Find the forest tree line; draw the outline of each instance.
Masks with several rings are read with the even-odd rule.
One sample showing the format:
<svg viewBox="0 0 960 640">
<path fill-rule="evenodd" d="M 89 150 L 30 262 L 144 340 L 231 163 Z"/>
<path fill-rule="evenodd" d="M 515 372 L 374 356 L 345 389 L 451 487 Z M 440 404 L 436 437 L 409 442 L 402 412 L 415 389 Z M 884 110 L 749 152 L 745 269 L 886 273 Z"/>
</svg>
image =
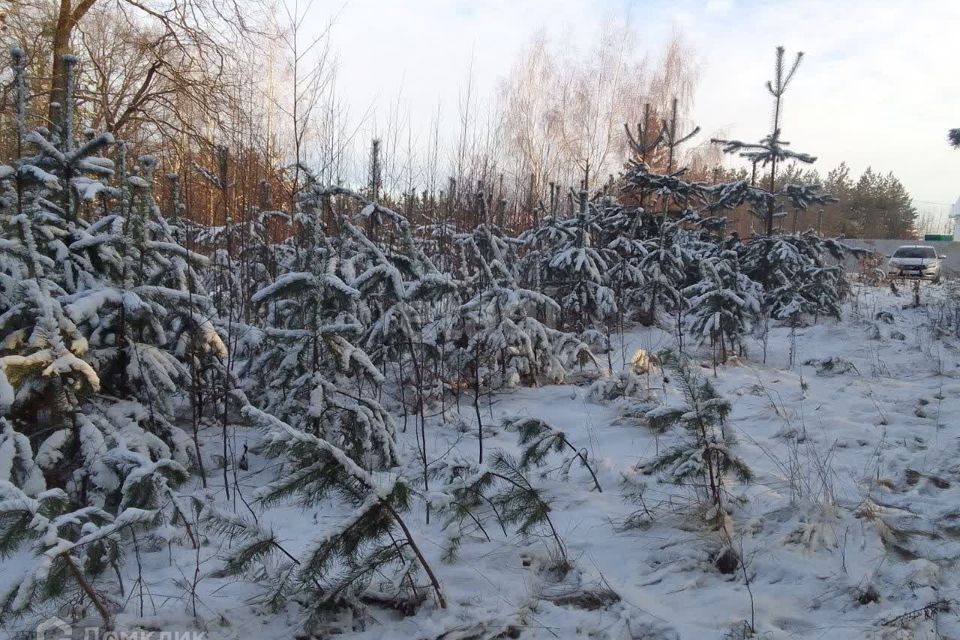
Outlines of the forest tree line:
<svg viewBox="0 0 960 640">
<path fill-rule="evenodd" d="M 850 238 L 911 238 L 917 235 L 918 213 L 906 188 L 892 172 L 883 174 L 868 167 L 857 177 L 845 163 L 841 164 L 822 175 L 816 168 L 806 169 L 797 165 L 788 165 L 776 179 L 777 185 L 797 184 L 821 186 L 825 192 L 834 196 L 838 201 L 803 210 L 788 211 L 779 223 L 779 228 L 788 233 L 813 229 L 825 236 L 842 236 Z M 731 228 L 742 236 L 759 230 L 759 220 L 745 212 L 736 212 L 730 215 L 733 221 Z M 737 170 L 721 169 L 716 173 L 720 180 L 740 179 L 751 180 L 750 170 L 742 168 Z M 768 176 L 759 176 L 758 180 L 765 182 Z"/>
</svg>

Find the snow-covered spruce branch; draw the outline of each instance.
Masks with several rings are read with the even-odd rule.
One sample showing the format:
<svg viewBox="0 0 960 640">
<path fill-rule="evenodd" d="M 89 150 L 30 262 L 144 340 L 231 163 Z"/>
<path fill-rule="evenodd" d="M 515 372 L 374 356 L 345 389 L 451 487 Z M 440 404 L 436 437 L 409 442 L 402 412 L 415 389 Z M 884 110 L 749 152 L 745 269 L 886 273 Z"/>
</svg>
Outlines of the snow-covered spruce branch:
<svg viewBox="0 0 960 640">
<path fill-rule="evenodd" d="M 243 544 L 229 552 L 223 571 L 235 574 L 245 571 L 251 563 L 271 553 L 281 551 L 296 565 L 293 571 L 281 577 L 294 587 L 311 589 L 316 595 L 308 605 L 314 615 L 362 602 L 373 573 L 391 570 L 404 578 L 394 584 L 395 592 L 374 594 L 380 599 L 404 600 L 421 592 L 413 570 L 418 568 L 425 573 L 438 605 L 442 608 L 448 606 L 439 581 L 401 515 L 409 510 L 410 490 L 405 479 L 390 473 L 375 477 L 357 464 L 341 449 L 321 438 L 299 430 L 245 402 L 242 392 L 234 392 L 241 401 L 243 416 L 266 431 L 267 435 L 261 450 L 268 455 L 284 455 L 289 459 L 290 469 L 281 477 L 264 487 L 258 494 L 258 502 L 266 506 L 295 497 L 303 505 L 312 505 L 332 494 L 351 507 L 351 513 L 312 544 L 310 549 L 299 558 L 292 558 L 281 547 L 273 534 L 253 529 L 238 522 L 227 523 L 231 526 L 248 527 Z"/>
<path fill-rule="evenodd" d="M 0 482 L 0 557 L 7 556 L 28 542 L 33 542 L 38 561 L 33 568 L 0 597 L 0 621 L 12 616 L 21 615 L 36 608 L 42 601 L 61 598 L 70 593 L 71 588 L 89 600 L 100 616 L 105 627 L 111 629 L 113 603 L 107 595 L 96 587 L 94 582 L 107 568 L 114 567 L 121 560 L 120 536 L 125 530 L 136 527 L 152 527 L 157 525 L 158 512 L 128 507 L 116 518 L 96 507 L 73 508 L 65 492 L 58 489 L 46 490 L 31 498 L 8 482 Z"/>
<path fill-rule="evenodd" d="M 515 526 L 518 533 L 525 537 L 531 535 L 538 527 L 545 527 L 555 544 L 555 549 L 562 566 L 569 567 L 567 551 L 550 516 L 551 506 L 540 490 L 531 483 L 517 460 L 500 450 L 495 450 L 485 466 L 461 461 L 451 461 L 435 472 L 443 476 L 445 483 L 430 500 L 446 517 L 445 529 L 454 532 L 449 535 L 445 557 L 449 562 L 454 559 L 464 536 L 479 530 L 489 541 L 489 535 L 483 522 L 491 513 L 506 536 L 508 525 Z"/>
<path fill-rule="evenodd" d="M 960 148 L 960 128 L 957 128 L 949 130 L 948 135 L 948 140 L 951 145 L 955 148 Z"/>
<path fill-rule="evenodd" d="M 597 492 L 603 493 L 595 471 L 588 459 L 588 453 L 586 449 L 575 447 L 569 440 L 565 432 L 555 429 L 544 421 L 537 418 L 527 417 L 516 419 L 508 419 L 504 421 L 504 428 L 519 434 L 519 442 L 523 450 L 519 463 L 521 468 L 544 464 L 547 457 L 551 452 L 560 453 L 568 449 L 574 454 L 561 465 L 562 472 L 566 475 L 574 461 L 578 461 L 590 474 Z"/>
</svg>

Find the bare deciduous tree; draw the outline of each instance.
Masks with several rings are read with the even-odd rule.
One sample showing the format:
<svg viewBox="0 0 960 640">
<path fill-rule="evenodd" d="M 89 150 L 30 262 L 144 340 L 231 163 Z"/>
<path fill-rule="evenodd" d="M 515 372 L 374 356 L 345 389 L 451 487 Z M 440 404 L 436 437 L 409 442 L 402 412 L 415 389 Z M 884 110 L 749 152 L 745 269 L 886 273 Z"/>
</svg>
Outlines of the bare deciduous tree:
<svg viewBox="0 0 960 640">
<path fill-rule="evenodd" d="M 573 48 L 562 49 L 543 35 L 538 36 L 523 53 L 501 88 L 501 133 L 507 145 L 512 168 L 518 175 L 531 176 L 532 188 L 540 195 L 550 182 L 587 186 L 604 181 L 608 175 L 618 172 L 631 150 L 622 125 L 643 118 L 643 105 L 649 102 L 658 118 L 669 112 L 673 96 L 679 99 L 681 117 L 690 106 L 695 70 L 679 36 L 673 38 L 658 61 L 654 62 L 638 53 L 636 33 L 629 27 L 607 24 L 595 44 L 578 56 Z"/>
<path fill-rule="evenodd" d="M 251 29 L 251 18 L 257 14 L 257 3 L 246 2 L 242 6 L 235 0 L 174 0 L 163 4 L 150 0 L 60 0 L 52 7 L 53 27 L 49 34 L 50 69 L 49 120 L 56 123 L 58 105 L 64 102 L 66 87 L 64 56 L 71 53 L 74 37 L 86 17 L 96 8 L 104 8 L 109 11 L 113 19 L 147 27 L 158 34 L 159 41 L 170 47 L 165 53 L 169 56 L 175 50 L 182 56 L 199 64 L 209 72 L 221 68 L 228 51 L 227 43 Z M 142 92 L 148 90 L 156 71 L 153 76 L 143 78 Z"/>
</svg>

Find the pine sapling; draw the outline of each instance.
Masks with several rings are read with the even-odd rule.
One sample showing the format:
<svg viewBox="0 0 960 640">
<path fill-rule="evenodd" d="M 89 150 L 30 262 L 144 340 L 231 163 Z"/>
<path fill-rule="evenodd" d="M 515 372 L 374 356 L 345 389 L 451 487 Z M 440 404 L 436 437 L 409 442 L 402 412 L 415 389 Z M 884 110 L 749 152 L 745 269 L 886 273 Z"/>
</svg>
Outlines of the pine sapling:
<svg viewBox="0 0 960 640">
<path fill-rule="evenodd" d="M 425 588 L 432 591 L 439 607 L 446 608 L 446 600 L 438 579 L 401 515 L 409 510 L 411 491 L 405 479 L 395 475 L 381 481 L 356 464 L 343 450 L 316 436 L 296 429 L 276 418 L 253 407 L 237 392 L 244 406 L 243 415 L 266 430 L 269 434 L 262 450 L 268 455 L 284 455 L 289 458 L 291 467 L 284 475 L 262 489 L 257 500 L 261 505 L 270 505 L 295 497 L 302 505 L 314 505 L 332 493 L 352 509 L 351 513 L 315 541 L 304 555 L 295 558 L 283 549 L 273 534 L 239 521 L 227 523 L 229 527 L 243 530 L 239 545 L 229 551 L 222 572 L 235 575 L 247 571 L 255 561 L 276 553 L 285 555 L 295 566 L 280 571 L 271 590 L 271 601 L 285 600 L 304 589 L 312 595 L 305 604 L 310 613 L 304 625 L 314 629 L 338 610 L 359 608 L 367 599 L 397 603 L 422 600 Z M 368 590 L 374 574 L 391 573 L 395 578 L 388 590 Z M 417 576 L 422 571 L 429 581 L 426 588 L 418 582 Z"/>
<path fill-rule="evenodd" d="M 487 466 L 454 461 L 437 472 L 446 474 L 446 484 L 442 489 L 445 495 L 437 506 L 447 517 L 445 527 L 450 533 L 444 560 L 453 561 L 464 537 L 479 532 L 489 541 L 490 536 L 484 523 L 491 513 L 504 535 L 508 535 L 507 526 L 515 526 L 518 533 L 525 537 L 539 528 L 545 528 L 554 542 L 560 570 L 566 570 L 571 566 L 566 549 L 550 516 L 551 506 L 540 490 L 533 485 L 524 473 L 520 462 L 498 449 L 489 456 Z"/>
<path fill-rule="evenodd" d="M 105 628 L 112 628 L 115 603 L 97 582 L 107 568 L 115 565 L 121 556 L 120 534 L 131 528 L 156 526 L 157 512 L 133 508 L 126 509 L 116 518 L 96 507 L 73 508 L 67 495 L 61 489 L 51 489 L 30 497 L 12 484 L 0 482 L 0 557 L 6 557 L 28 542 L 33 542 L 39 561 L 0 598 L 0 622 L 31 611 L 46 601 L 73 600 L 89 602 L 100 616 Z"/>
<path fill-rule="evenodd" d="M 714 348 L 714 362 L 725 362 L 729 352 L 738 349 L 738 353 L 743 353 L 743 337 L 750 329 L 753 319 L 760 313 L 759 286 L 739 271 L 736 253 L 725 250 L 719 257 L 705 259 L 700 263 L 701 280 L 683 290 L 689 309 L 689 324 L 695 338 L 701 343 L 709 341 Z"/>
<path fill-rule="evenodd" d="M 588 451 L 584 448 L 577 448 L 569 440 L 565 432 L 555 429 L 544 421 L 537 418 L 528 417 L 512 420 L 505 420 L 504 425 L 505 429 L 518 433 L 520 445 L 524 448 L 519 461 L 519 466 L 524 469 L 544 464 L 550 452 L 559 453 L 569 449 L 574 454 L 562 463 L 561 472 L 565 476 L 569 473 L 569 469 L 575 461 L 579 462 L 590 474 L 597 492 L 603 493 L 594 469 L 588 459 Z"/>
<path fill-rule="evenodd" d="M 691 486 L 708 503 L 707 518 L 719 528 L 726 529 L 726 516 L 724 501 L 726 476 L 733 475 L 743 482 L 752 479 L 752 472 L 745 462 L 733 453 L 734 438 L 723 428 L 731 410 L 730 402 L 719 396 L 710 383 L 693 371 L 683 358 L 673 363 L 687 406 L 661 411 L 656 410 L 648 416 L 655 427 L 662 430 L 678 425 L 685 431 L 677 444 L 658 455 L 643 467 L 648 472 L 661 472 L 673 483 Z"/>
</svg>

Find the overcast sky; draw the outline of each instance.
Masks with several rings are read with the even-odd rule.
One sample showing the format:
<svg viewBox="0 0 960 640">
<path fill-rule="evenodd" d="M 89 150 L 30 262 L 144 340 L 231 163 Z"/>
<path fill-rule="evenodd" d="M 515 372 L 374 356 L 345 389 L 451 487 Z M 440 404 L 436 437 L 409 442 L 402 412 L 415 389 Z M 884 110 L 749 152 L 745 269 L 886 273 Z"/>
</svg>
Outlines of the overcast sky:
<svg viewBox="0 0 960 640">
<path fill-rule="evenodd" d="M 677 29 L 697 57 L 700 79 L 694 98 L 693 117 L 708 135 L 719 131 L 731 137 L 757 139 L 767 132 L 771 103 L 763 85 L 771 75 L 774 47 L 782 43 L 790 53 L 802 49 L 807 55 L 787 96 L 783 135 L 795 149 L 815 154 L 823 172 L 845 160 L 856 173 L 869 166 L 896 174 L 919 203 L 953 203 L 960 195 L 960 152 L 947 146 L 946 131 L 960 124 L 960 0 L 576 0 L 333 0 L 315 0 L 310 12 L 318 25 L 336 14 L 333 37 L 340 63 L 340 87 L 354 114 L 369 113 L 368 126 L 374 128 L 400 96 L 418 126 L 426 126 L 439 105 L 448 119 L 455 118 L 458 96 L 471 65 L 478 94 L 490 97 L 531 35 L 545 28 L 555 33 L 573 30 L 589 41 L 604 21 L 626 19 L 638 30 L 639 46 L 655 55 Z"/>
</svg>

